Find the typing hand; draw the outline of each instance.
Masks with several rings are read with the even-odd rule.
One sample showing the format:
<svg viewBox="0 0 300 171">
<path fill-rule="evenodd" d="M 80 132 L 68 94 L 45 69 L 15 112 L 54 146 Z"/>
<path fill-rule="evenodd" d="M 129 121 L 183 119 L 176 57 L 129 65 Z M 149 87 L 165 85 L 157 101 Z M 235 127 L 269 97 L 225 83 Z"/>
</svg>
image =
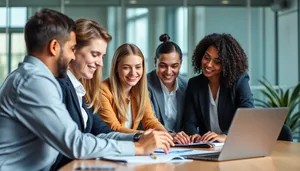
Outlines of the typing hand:
<svg viewBox="0 0 300 171">
<path fill-rule="evenodd" d="M 136 155 L 147 155 L 153 152 L 157 149 L 163 149 L 166 154 L 167 154 L 171 146 L 174 146 L 173 139 L 167 132 L 163 131 L 148 130 L 144 132 L 144 133 L 139 140 L 139 141 L 134 143 L 136 148 Z"/>
<path fill-rule="evenodd" d="M 192 143 L 197 142 L 199 142 L 201 138 L 202 137 L 198 134 L 193 134 L 195 135 L 190 136 L 190 140 Z"/>
<path fill-rule="evenodd" d="M 200 141 L 207 141 L 214 142 L 214 141 L 223 142 L 221 143 L 225 142 L 225 141 L 227 137 L 227 135 L 223 134 L 217 134 L 214 132 L 208 131 L 210 132 L 205 133 L 201 138 Z"/>
<path fill-rule="evenodd" d="M 191 143 L 190 138 L 185 132 L 181 131 L 182 132 L 175 133 L 171 133 L 172 138 L 173 136 L 173 141 L 174 143 L 183 144 L 189 144 Z"/>
</svg>

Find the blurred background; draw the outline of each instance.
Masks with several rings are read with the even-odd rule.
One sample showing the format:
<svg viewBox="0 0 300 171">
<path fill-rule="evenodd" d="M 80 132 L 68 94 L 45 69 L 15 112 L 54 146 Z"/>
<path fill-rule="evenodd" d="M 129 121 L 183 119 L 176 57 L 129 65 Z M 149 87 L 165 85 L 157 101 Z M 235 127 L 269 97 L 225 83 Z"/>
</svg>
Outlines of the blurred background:
<svg viewBox="0 0 300 171">
<path fill-rule="evenodd" d="M 299 33 L 300 15 L 299 0 L 0 0 L 0 86 L 9 72 L 14 70 L 23 59 L 26 52 L 23 29 L 28 18 L 42 8 L 50 8 L 63 12 L 75 20 L 82 17 L 96 20 L 106 28 L 113 38 L 108 47 L 107 55 L 104 62 L 103 78 L 108 77 L 113 53 L 118 46 L 126 42 L 136 44 L 142 51 L 146 58 L 146 68 L 148 72 L 155 68 L 153 60 L 156 47 L 160 44 L 159 36 L 164 33 L 168 33 L 173 41 L 179 44 L 183 52 L 183 64 L 180 72 L 188 78 L 194 76 L 191 59 L 196 44 L 206 35 L 212 33 L 230 33 L 238 40 L 244 49 L 249 59 L 249 66 L 250 84 L 255 98 L 268 102 L 268 97 L 262 91 L 267 89 L 258 80 L 266 79 L 263 83 L 267 80 L 280 97 L 280 87 L 283 91 L 283 95 L 286 90 L 292 89 L 300 83 L 300 57 L 299 45 L 300 37 Z M 299 104 L 296 108 L 296 114 L 299 113 Z M 295 97 L 299 100 L 299 94 Z M 299 124 L 299 119 L 295 122 Z"/>
</svg>

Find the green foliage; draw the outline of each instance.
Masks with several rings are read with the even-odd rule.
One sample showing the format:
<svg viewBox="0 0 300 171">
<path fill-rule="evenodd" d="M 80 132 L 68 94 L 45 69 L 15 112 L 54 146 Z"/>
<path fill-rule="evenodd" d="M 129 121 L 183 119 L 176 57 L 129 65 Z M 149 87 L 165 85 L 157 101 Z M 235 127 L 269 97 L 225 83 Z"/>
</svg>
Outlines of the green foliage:
<svg viewBox="0 0 300 171">
<path fill-rule="evenodd" d="M 289 112 L 287 117 L 285 121 L 285 124 L 289 126 L 293 132 L 295 137 L 298 132 L 295 132 L 298 130 L 296 129 L 300 127 L 300 113 L 299 109 L 300 99 L 300 84 L 298 83 L 294 89 L 289 89 L 284 92 L 282 88 L 279 88 L 279 90 L 275 90 L 272 86 L 270 82 L 269 82 L 264 78 L 263 80 L 259 80 L 260 84 L 262 84 L 263 85 L 265 89 L 261 90 L 261 93 L 268 99 L 266 100 L 254 99 L 256 103 L 255 102 L 255 106 L 260 107 L 266 108 L 271 107 L 289 107 Z"/>
</svg>

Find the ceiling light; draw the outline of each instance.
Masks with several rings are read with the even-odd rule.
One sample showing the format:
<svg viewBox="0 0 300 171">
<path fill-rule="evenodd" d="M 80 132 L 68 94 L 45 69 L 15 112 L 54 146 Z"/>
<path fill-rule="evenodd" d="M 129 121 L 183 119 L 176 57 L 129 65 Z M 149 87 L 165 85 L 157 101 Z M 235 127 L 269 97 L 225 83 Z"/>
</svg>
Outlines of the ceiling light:
<svg viewBox="0 0 300 171">
<path fill-rule="evenodd" d="M 129 4 L 137 4 L 137 0 L 129 0 Z"/>
<path fill-rule="evenodd" d="M 225 5 L 229 4 L 229 1 L 227 0 L 222 0 L 221 3 Z"/>
</svg>

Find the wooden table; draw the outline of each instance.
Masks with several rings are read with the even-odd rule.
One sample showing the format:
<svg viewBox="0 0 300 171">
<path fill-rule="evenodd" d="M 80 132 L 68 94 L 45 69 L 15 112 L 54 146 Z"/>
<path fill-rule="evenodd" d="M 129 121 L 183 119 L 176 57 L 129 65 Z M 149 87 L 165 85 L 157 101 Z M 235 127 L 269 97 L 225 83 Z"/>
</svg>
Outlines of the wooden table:
<svg viewBox="0 0 300 171">
<path fill-rule="evenodd" d="M 109 162 L 102 161 L 98 160 L 75 160 L 61 168 L 60 171 L 65 171 L 74 170 L 78 167 L 114 167 L 116 171 L 196 171 L 200 170 L 215 171 L 240 171 L 238 170 L 247 171 L 300 171 L 300 143 L 294 143 L 288 142 L 278 141 L 271 155 L 272 156 L 257 158 L 236 160 L 219 162 L 194 160 L 193 162 L 175 163 L 156 164 L 140 165 L 134 165 L 130 164 L 126 165 Z"/>
</svg>

